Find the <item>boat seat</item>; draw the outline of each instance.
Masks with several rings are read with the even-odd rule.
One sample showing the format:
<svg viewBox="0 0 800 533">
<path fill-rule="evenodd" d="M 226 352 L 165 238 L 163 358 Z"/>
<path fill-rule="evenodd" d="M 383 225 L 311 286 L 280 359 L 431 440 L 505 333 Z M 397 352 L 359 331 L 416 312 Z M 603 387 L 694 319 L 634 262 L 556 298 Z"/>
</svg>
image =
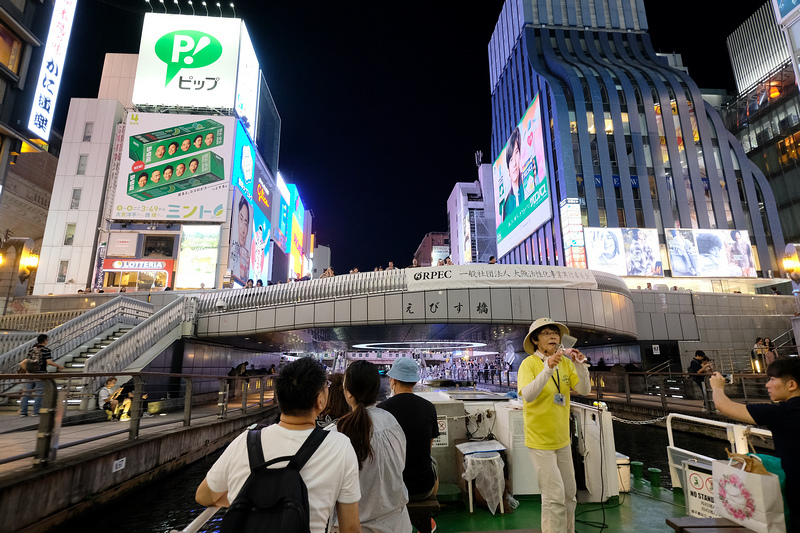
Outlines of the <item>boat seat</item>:
<svg viewBox="0 0 800 533">
<path fill-rule="evenodd" d="M 436 496 L 432 496 L 425 500 L 412 502 L 407 503 L 407 508 L 412 525 L 416 528 L 419 533 L 431 533 L 431 521 L 432 515 L 440 510 L 440 507 Z"/>
<path fill-rule="evenodd" d="M 741 526 L 730 520 L 723 518 L 680 517 L 666 519 L 666 524 L 673 528 L 677 533 L 711 533 L 715 532 L 730 533 L 750 533 L 754 531 Z"/>
</svg>

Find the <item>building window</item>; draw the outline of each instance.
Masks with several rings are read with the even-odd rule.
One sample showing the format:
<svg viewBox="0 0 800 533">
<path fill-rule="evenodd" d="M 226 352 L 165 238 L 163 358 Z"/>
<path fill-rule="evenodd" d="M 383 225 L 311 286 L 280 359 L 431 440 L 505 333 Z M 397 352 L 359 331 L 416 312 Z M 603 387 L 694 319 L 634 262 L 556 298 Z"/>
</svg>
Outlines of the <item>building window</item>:
<svg viewBox="0 0 800 533">
<path fill-rule="evenodd" d="M 79 209 L 82 192 L 82 188 L 74 188 L 72 191 L 71 203 L 70 204 L 70 209 L 73 210 Z"/>
<path fill-rule="evenodd" d="M 85 124 L 83 138 L 83 142 L 91 142 L 92 138 L 93 130 L 93 122 L 87 122 Z"/>
<path fill-rule="evenodd" d="M 76 173 L 79 175 L 84 175 L 86 171 L 86 167 L 88 158 L 88 155 L 84 154 L 83 154 L 79 156 L 79 159 Z"/>
<path fill-rule="evenodd" d="M 76 224 L 67 224 L 66 229 L 64 241 L 64 246 L 72 245 L 74 240 L 75 232 L 76 228 Z"/>
<path fill-rule="evenodd" d="M 14 73 L 18 73 L 20 54 L 22 48 L 21 41 L 4 25 L 0 23 L 0 62 Z"/>
<path fill-rule="evenodd" d="M 66 278 L 69 264 L 69 261 L 60 261 L 57 278 L 57 283 L 62 283 L 66 282 Z"/>
</svg>

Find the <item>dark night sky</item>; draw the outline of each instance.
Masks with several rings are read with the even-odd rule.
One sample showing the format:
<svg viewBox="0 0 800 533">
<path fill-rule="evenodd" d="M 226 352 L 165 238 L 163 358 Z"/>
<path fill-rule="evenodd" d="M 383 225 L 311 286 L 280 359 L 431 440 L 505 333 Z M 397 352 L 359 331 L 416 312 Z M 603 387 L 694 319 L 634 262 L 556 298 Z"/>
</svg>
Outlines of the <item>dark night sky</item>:
<svg viewBox="0 0 800 533">
<path fill-rule="evenodd" d="M 237 0 L 235 13 L 245 21 L 282 120 L 280 167 L 285 180 L 296 183 L 307 209 L 313 210 L 317 242 L 331 246 L 333 267 L 341 274 L 357 265 L 362 272 L 391 261 L 405 267 L 426 232 L 447 230 L 446 202 L 455 182 L 477 180 L 473 152 L 483 150 L 485 163 L 490 159 L 490 90 L 488 76 L 487 46 L 504 1 L 500 0 L 469 2 L 408 0 L 404 2 L 292 0 Z M 686 1 L 644 0 L 655 50 L 682 53 L 684 62 L 700 87 L 735 89 L 725 44 L 725 38 L 763 3 L 755 1 L 723 2 L 718 0 Z M 137 53 L 143 15 L 149 9 L 144 0 L 80 0 L 58 105 L 62 130 L 70 97 L 96 97 L 105 52 Z M 178 13 L 172 0 L 167 0 L 170 13 Z M 190 12 L 186 0 L 180 0 L 185 15 Z M 152 1 L 156 11 L 164 11 L 157 0 Z"/>
</svg>

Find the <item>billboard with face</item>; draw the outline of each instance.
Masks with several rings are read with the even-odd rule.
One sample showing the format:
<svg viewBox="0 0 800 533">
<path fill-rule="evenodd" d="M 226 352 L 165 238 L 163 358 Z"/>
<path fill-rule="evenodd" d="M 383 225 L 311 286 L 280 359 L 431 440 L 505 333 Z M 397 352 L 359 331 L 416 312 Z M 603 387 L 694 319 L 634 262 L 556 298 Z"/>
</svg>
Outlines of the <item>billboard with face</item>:
<svg viewBox="0 0 800 533">
<path fill-rule="evenodd" d="M 127 122 L 112 217 L 116 219 L 142 219 L 151 220 L 219 222 L 224 220 L 227 212 L 226 205 L 235 119 L 230 117 L 141 113 L 130 113 Z"/>
<path fill-rule="evenodd" d="M 494 188 L 498 254 L 504 255 L 552 217 L 543 135 L 540 106 L 537 95 L 512 133 L 505 147 L 501 151 L 493 165 L 493 178 Z"/>
<path fill-rule="evenodd" d="M 666 237 L 670 260 L 672 275 L 678 277 L 686 276 L 697 277 L 756 277 L 755 265 L 748 232 L 744 230 L 677 229 L 666 231 Z"/>
<path fill-rule="evenodd" d="M 595 228 L 585 227 L 584 232 L 584 239 L 589 269 L 612 273 L 621 276 L 663 276 L 663 271 L 658 240 L 658 233 L 656 229 L 618 228 Z"/>
<path fill-rule="evenodd" d="M 159 14 L 150 12 L 145 15 L 132 100 L 135 105 L 150 105 L 233 109 L 235 100 L 241 24 L 241 19 L 229 18 Z"/>
</svg>

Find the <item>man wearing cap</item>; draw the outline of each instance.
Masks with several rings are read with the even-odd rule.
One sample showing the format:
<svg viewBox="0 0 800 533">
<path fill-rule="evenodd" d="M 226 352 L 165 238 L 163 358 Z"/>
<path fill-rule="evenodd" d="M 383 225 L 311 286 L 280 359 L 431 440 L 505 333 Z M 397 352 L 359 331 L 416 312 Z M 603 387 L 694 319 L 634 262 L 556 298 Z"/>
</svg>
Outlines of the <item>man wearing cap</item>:
<svg viewBox="0 0 800 533">
<path fill-rule="evenodd" d="M 429 498 L 437 493 L 438 487 L 437 465 L 431 454 L 433 439 L 439 436 L 436 410 L 431 402 L 413 393 L 413 388 L 420 378 L 419 367 L 413 359 L 407 358 L 396 359 L 387 375 L 390 379 L 390 388 L 393 395 L 377 406 L 391 413 L 397 420 L 406 436 L 406 454 L 403 475 L 404 482 L 408 490 L 410 501 L 421 501 Z"/>
<path fill-rule="evenodd" d="M 574 389 L 578 394 L 585 395 L 591 391 L 586 357 L 577 349 L 564 350 L 561 344 L 563 336 L 569 334 L 568 327 L 549 318 L 539 318 L 532 324 L 524 341 L 524 349 L 530 355 L 521 363 L 518 374 L 518 390 L 523 400 L 525 444 L 530 450 L 532 461 L 536 470 L 542 501 L 541 529 L 543 533 L 574 533 L 576 497 L 576 484 L 570 445 L 569 417 L 570 411 L 570 390 Z"/>
</svg>

